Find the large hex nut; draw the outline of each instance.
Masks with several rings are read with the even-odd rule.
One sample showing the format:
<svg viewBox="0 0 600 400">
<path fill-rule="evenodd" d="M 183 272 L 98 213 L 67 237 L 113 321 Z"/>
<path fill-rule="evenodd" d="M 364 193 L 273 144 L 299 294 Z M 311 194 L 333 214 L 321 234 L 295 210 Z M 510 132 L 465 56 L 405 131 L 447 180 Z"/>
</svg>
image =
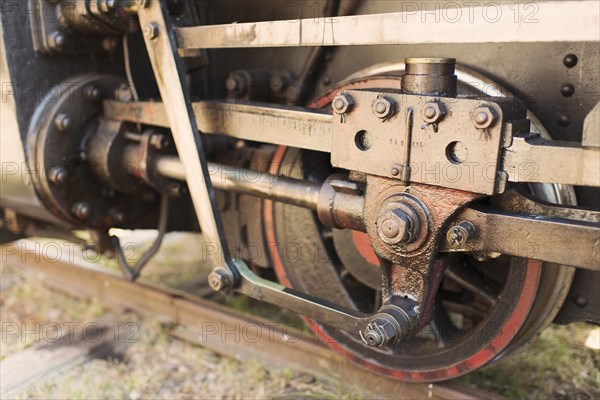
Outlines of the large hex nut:
<svg viewBox="0 0 600 400">
<path fill-rule="evenodd" d="M 377 221 L 377 233 L 381 240 L 388 244 L 392 245 L 406 243 L 410 241 L 414 235 L 414 224 L 410 217 L 403 211 L 399 209 L 395 209 L 380 215 Z"/>
<path fill-rule="evenodd" d="M 431 124 L 440 122 L 444 117 L 446 113 L 444 105 L 442 103 L 434 102 L 430 102 L 425 105 L 421 111 L 422 117 L 424 122 Z"/>
<path fill-rule="evenodd" d="M 333 111 L 338 114 L 343 114 L 349 112 L 354 104 L 352 98 L 348 95 L 342 92 L 337 96 L 333 99 L 332 104 Z"/>
</svg>

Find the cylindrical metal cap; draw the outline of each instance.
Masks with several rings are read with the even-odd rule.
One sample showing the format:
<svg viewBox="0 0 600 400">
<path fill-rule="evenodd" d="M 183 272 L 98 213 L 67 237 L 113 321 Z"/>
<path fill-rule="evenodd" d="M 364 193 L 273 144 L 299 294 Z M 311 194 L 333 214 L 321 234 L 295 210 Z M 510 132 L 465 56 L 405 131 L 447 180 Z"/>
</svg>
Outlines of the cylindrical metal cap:
<svg viewBox="0 0 600 400">
<path fill-rule="evenodd" d="M 452 58 L 407 58 L 405 61 L 405 73 L 402 78 L 402 90 L 404 93 L 425 95 L 456 96 L 457 90 L 457 78 L 455 74 L 455 66 L 456 60 Z"/>
</svg>

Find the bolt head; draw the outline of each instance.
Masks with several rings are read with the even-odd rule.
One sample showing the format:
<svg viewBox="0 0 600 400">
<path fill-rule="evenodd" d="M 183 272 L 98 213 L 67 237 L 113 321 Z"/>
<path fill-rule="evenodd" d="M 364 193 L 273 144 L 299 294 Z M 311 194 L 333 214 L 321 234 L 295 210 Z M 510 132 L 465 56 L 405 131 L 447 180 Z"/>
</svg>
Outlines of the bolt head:
<svg viewBox="0 0 600 400">
<path fill-rule="evenodd" d="M 59 31 L 56 31 L 49 34 L 47 39 L 48 43 L 48 45 L 51 49 L 56 50 L 58 51 L 63 49 L 65 45 L 66 41 L 66 37 L 63 33 Z"/>
<path fill-rule="evenodd" d="M 339 114 L 343 114 L 350 111 L 354 103 L 351 97 L 345 94 L 341 94 L 336 96 L 332 102 L 332 107 L 335 113 Z"/>
<path fill-rule="evenodd" d="M 74 208 L 73 206 L 73 211 L 77 218 L 81 220 L 87 220 L 90 216 L 91 212 L 91 208 L 89 204 L 87 202 L 83 201 L 75 204 Z"/>
<path fill-rule="evenodd" d="M 422 110 L 422 115 L 423 121 L 429 124 L 437 123 L 442 120 L 445 115 L 445 109 L 442 103 L 434 102 L 430 102 L 425 105 Z"/>
<path fill-rule="evenodd" d="M 377 223 L 377 231 L 380 238 L 386 243 L 391 245 L 408 243 L 414 235 L 414 228 L 409 216 L 400 209 L 396 209 L 385 213 L 378 218 Z"/>
<path fill-rule="evenodd" d="M 99 3 L 99 7 L 102 12 L 104 13 L 108 13 L 116 8 L 117 4 L 116 0 L 101 0 Z"/>
<path fill-rule="evenodd" d="M 54 121 L 55 126 L 59 131 L 64 132 L 68 131 L 71 127 L 72 123 L 71 118 L 66 114 L 62 113 L 58 115 L 57 116 Z"/>
<path fill-rule="evenodd" d="M 372 108 L 373 114 L 379 118 L 384 119 L 390 117 L 394 112 L 395 102 L 392 100 L 384 97 L 380 97 L 373 103 Z"/>
<path fill-rule="evenodd" d="M 492 126 L 495 122 L 496 118 L 493 111 L 490 107 L 480 107 L 475 110 L 471 115 L 472 122 L 477 129 L 486 129 Z"/>
<path fill-rule="evenodd" d="M 446 237 L 447 242 L 453 247 L 460 248 L 466 245 L 469 240 L 475 235 L 475 227 L 472 223 L 468 221 L 464 221 L 448 230 Z"/>
<path fill-rule="evenodd" d="M 84 89 L 83 95 L 85 100 L 93 103 L 98 102 L 101 98 L 101 92 L 100 88 L 96 85 L 93 84 L 88 86 Z"/>
<path fill-rule="evenodd" d="M 238 80 L 232 77 L 229 77 L 226 81 L 226 89 L 231 92 L 235 91 L 239 86 L 239 84 Z"/>
<path fill-rule="evenodd" d="M 143 31 L 145 38 L 149 40 L 153 40 L 157 38 L 159 34 L 159 28 L 158 24 L 154 22 L 150 22 L 144 27 Z"/>
<path fill-rule="evenodd" d="M 222 267 L 216 267 L 210 274 L 208 278 L 209 284 L 211 288 L 215 291 L 221 291 L 226 289 L 230 287 L 233 282 L 233 278 L 230 272 L 226 268 Z"/>
<path fill-rule="evenodd" d="M 63 168 L 56 166 L 52 166 L 54 167 L 50 168 L 47 174 L 48 181 L 56 185 L 61 186 L 64 184 L 67 178 L 67 174 L 65 170 Z"/>
<path fill-rule="evenodd" d="M 150 144 L 157 150 L 163 150 L 167 148 L 170 144 L 170 142 L 168 138 L 161 134 L 155 134 L 150 137 Z"/>
<path fill-rule="evenodd" d="M 369 323 L 363 336 L 367 345 L 374 347 L 384 347 L 392 343 L 396 340 L 397 336 L 396 330 L 391 322 L 382 318 L 378 318 Z"/>
<path fill-rule="evenodd" d="M 118 208 L 113 208 L 110 212 L 110 216 L 113 223 L 120 224 L 124 222 L 125 220 L 125 214 L 122 209 Z"/>
<path fill-rule="evenodd" d="M 400 230 L 404 228 L 403 224 L 399 223 L 396 219 L 386 219 L 382 224 L 381 229 L 384 235 L 389 238 L 392 239 L 396 237 L 400 234 Z"/>
</svg>

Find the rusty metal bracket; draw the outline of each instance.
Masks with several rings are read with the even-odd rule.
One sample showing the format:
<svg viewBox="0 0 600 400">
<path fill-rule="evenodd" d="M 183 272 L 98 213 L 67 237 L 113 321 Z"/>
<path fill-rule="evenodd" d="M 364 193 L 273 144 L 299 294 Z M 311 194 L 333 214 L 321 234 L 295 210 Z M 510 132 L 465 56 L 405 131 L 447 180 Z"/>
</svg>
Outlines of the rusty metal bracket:
<svg viewBox="0 0 600 400">
<path fill-rule="evenodd" d="M 119 35 L 125 31 L 127 24 L 126 14 L 118 14 L 118 2 L 112 2 L 111 8 L 105 0 L 63 0 L 59 1 L 41 0 L 29 0 L 28 5 L 33 44 L 36 51 L 49 55 L 75 55 L 88 54 L 111 55 L 120 47 Z"/>
</svg>

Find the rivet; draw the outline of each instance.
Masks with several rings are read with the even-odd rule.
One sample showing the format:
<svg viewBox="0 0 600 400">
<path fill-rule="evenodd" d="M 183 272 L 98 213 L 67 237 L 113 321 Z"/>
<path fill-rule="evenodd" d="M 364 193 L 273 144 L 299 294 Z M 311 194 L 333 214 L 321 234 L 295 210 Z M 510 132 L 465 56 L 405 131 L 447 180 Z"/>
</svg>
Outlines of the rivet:
<svg viewBox="0 0 600 400">
<path fill-rule="evenodd" d="M 575 87 L 571 84 L 566 83 L 568 84 L 563 84 L 563 86 L 561 88 L 561 92 L 564 97 L 572 97 L 575 91 Z"/>
<path fill-rule="evenodd" d="M 565 127 L 570 125 L 572 121 L 570 115 L 566 114 L 561 114 L 559 117 L 558 124 L 564 127 Z"/>
<path fill-rule="evenodd" d="M 569 68 L 572 68 L 576 66 L 578 62 L 578 57 L 574 54 L 569 54 L 565 56 L 563 60 L 564 65 Z"/>
</svg>

